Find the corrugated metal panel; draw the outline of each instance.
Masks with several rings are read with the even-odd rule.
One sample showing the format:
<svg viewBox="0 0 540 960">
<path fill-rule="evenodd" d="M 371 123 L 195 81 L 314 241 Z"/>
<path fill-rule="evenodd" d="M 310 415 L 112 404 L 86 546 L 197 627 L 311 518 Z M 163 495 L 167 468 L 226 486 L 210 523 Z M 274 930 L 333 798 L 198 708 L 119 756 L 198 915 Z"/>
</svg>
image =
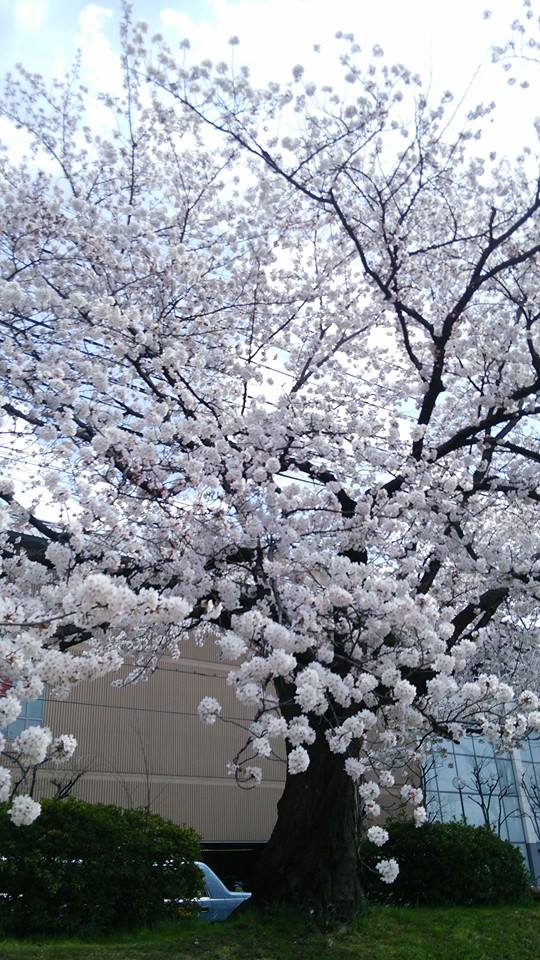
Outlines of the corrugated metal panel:
<svg viewBox="0 0 540 960">
<path fill-rule="evenodd" d="M 126 807 L 149 807 L 153 812 L 179 823 L 184 823 L 194 828 L 207 841 L 266 841 L 276 819 L 276 807 L 281 791 L 280 784 L 263 784 L 254 790 L 241 790 L 231 781 L 210 781 L 206 783 L 182 780 L 173 781 L 163 778 L 138 779 L 111 775 L 105 776 L 89 773 L 77 783 L 72 795 L 90 802 L 111 803 Z M 50 796 L 55 791 L 45 770 L 39 780 L 39 796 Z"/>
<path fill-rule="evenodd" d="M 119 688 L 111 688 L 111 677 L 79 685 L 67 701 L 45 700 L 44 722 L 55 732 L 69 732 L 76 736 L 79 746 L 71 768 L 59 768 L 60 778 L 66 777 L 70 769 L 84 769 L 86 773 L 76 786 L 74 795 L 95 802 L 117 803 L 123 806 L 145 806 L 149 798 L 152 810 L 176 821 L 189 823 L 207 840 L 266 840 L 270 833 L 276 816 L 276 805 L 282 790 L 285 771 L 284 765 L 259 758 L 255 762 L 263 768 L 265 780 L 262 786 L 253 790 L 240 790 L 226 772 L 226 764 L 244 743 L 246 734 L 239 725 L 247 724 L 253 714 L 236 701 L 233 690 L 224 682 L 230 666 L 202 659 L 163 660 L 161 668 L 146 682 Z M 210 727 L 199 722 L 196 706 L 205 695 L 215 696 L 222 704 L 224 720 Z M 43 770 L 40 788 L 49 796 L 52 789 L 48 772 Z M 285 757 L 284 745 L 279 752 Z"/>
<path fill-rule="evenodd" d="M 244 736 L 237 726 L 221 723 L 212 727 L 204 726 L 193 716 L 172 717 L 155 714 L 140 713 L 136 710 L 127 713 L 104 709 L 98 705 L 65 704 L 56 715 L 53 729 L 75 734 L 79 747 L 76 755 L 79 764 L 86 764 L 91 770 L 137 773 L 146 770 L 155 775 L 225 777 L 227 763 L 243 744 Z M 280 764 L 261 759 L 259 763 L 272 780 L 284 780 Z"/>
</svg>

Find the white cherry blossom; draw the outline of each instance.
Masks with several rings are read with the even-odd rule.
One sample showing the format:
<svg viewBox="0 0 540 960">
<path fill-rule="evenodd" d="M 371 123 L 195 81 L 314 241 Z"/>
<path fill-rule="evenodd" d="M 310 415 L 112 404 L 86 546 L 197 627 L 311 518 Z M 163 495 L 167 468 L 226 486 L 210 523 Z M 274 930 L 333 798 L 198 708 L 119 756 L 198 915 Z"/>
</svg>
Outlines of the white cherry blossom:
<svg viewBox="0 0 540 960">
<path fill-rule="evenodd" d="M 382 881 L 387 884 L 393 884 L 399 873 L 399 866 L 397 862 L 394 858 L 382 860 L 377 863 L 375 867 L 380 876 Z"/>
<path fill-rule="evenodd" d="M 26 795 L 20 795 L 15 797 L 9 811 L 9 815 L 14 825 L 19 826 L 30 825 L 39 815 L 41 811 L 40 804 Z"/>
<path fill-rule="evenodd" d="M 379 816 L 379 783 L 387 790 L 441 738 L 458 742 L 470 732 L 482 732 L 497 749 L 509 749 L 540 728 L 538 438 L 540 415 L 540 200 L 535 139 L 516 160 L 482 155 L 481 131 L 497 117 L 495 106 L 483 103 L 456 125 L 450 95 L 434 98 L 406 66 L 387 63 L 380 46 L 364 56 L 349 34 L 341 34 L 343 83 L 339 90 L 311 82 L 297 66 L 290 84 L 256 88 L 242 69 L 191 63 L 188 42 L 177 55 L 133 21 L 128 3 L 122 28 L 124 97 L 103 93 L 114 135 L 99 135 L 86 124 L 89 93 L 74 78 L 53 88 L 23 69 L 7 81 L 0 112 L 30 134 L 33 154 L 18 165 L 0 156 L 0 376 L 5 475 L 1 476 L 0 728 L 17 720 L 23 700 L 68 695 L 76 684 L 130 666 L 125 684 L 149 675 L 163 656 L 181 657 L 185 638 L 216 647 L 220 657 L 235 664 L 226 680 L 250 717 L 230 771 L 250 787 L 263 777 L 252 756 L 289 758 L 285 795 L 298 772 L 316 789 L 332 784 L 332 807 L 358 791 L 366 816 Z M 72 755 L 72 738 L 56 733 L 46 748 L 34 732 L 14 745 L 30 759 Z M 210 726 L 225 717 L 215 697 L 203 697 L 197 713 Z M 11 817 L 22 824 L 36 809 L 16 796 Z M 407 785 L 403 798 L 423 818 L 419 788 Z M 394 860 L 377 866 L 385 883 L 398 875 Z M 299 820 L 294 829 L 313 838 L 319 828 Z"/>
<path fill-rule="evenodd" d="M 388 831 L 381 827 L 377 826 L 371 826 L 367 831 L 367 837 L 370 842 L 378 846 L 382 846 L 388 841 L 389 837 Z"/>
</svg>

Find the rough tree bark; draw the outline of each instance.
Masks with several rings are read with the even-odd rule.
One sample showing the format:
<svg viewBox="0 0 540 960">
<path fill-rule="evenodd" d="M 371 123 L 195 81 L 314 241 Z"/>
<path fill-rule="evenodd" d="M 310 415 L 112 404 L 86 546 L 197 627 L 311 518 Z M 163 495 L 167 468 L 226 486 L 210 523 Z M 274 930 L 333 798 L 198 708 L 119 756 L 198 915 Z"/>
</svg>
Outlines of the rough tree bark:
<svg viewBox="0 0 540 960">
<path fill-rule="evenodd" d="M 330 753 L 321 726 L 315 742 L 310 748 L 310 765 L 304 773 L 287 776 L 284 792 L 278 804 L 278 820 L 269 841 L 258 862 L 255 880 L 255 896 L 260 900 L 301 904 L 326 920 L 350 920 L 364 907 L 364 899 L 360 883 L 358 854 L 359 810 L 354 784 L 344 770 L 343 757 Z"/>
</svg>

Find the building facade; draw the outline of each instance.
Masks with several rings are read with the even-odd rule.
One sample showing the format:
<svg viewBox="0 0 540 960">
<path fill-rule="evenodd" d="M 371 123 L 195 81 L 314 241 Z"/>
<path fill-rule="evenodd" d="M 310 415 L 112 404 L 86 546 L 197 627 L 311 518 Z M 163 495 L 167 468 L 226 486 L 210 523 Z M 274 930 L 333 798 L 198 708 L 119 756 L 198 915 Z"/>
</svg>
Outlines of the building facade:
<svg viewBox="0 0 540 960">
<path fill-rule="evenodd" d="M 285 777 L 285 749 L 280 759 L 257 758 L 254 762 L 263 768 L 263 783 L 252 789 L 240 788 L 227 772 L 227 765 L 244 743 L 252 711 L 242 707 L 225 681 L 231 666 L 220 661 L 215 647 L 190 644 L 179 660 L 163 659 L 148 681 L 113 688 L 110 676 L 78 685 L 66 701 L 48 697 L 25 704 L 20 717 L 6 732 L 12 738 L 28 725 L 45 724 L 55 733 L 70 733 L 76 737 L 79 746 L 71 763 L 54 768 L 51 764 L 40 771 L 37 796 L 53 796 L 59 785 L 78 778 L 71 791 L 74 796 L 92 802 L 112 803 L 128 807 L 144 807 L 175 822 L 192 826 L 207 844 L 264 844 L 273 829 Z M 442 821 L 459 820 L 474 825 L 486 825 L 519 848 L 536 882 L 540 886 L 540 736 L 528 740 L 520 750 L 504 756 L 496 755 L 488 741 L 479 736 L 467 737 L 460 744 L 444 743 L 434 750 L 424 769 L 424 786 L 429 819 Z M 215 697 L 223 706 L 222 718 L 211 727 L 200 722 L 197 712 L 198 702 L 207 695 Z"/>
<path fill-rule="evenodd" d="M 488 741 L 480 736 L 471 736 L 463 739 L 459 744 L 445 743 L 433 752 L 424 769 L 424 785 L 429 819 L 445 822 L 454 820 L 463 821 L 476 826 L 488 826 L 503 839 L 508 840 L 518 847 L 536 884 L 540 885 L 540 737 L 530 737 L 520 749 L 504 755 L 496 754 Z"/>
<path fill-rule="evenodd" d="M 163 659 L 148 680 L 123 687 L 111 687 L 111 675 L 78 685 L 66 701 L 48 697 L 26 704 L 20 717 L 6 732 L 13 738 L 26 726 L 43 723 L 55 733 L 71 733 L 79 743 L 72 762 L 54 767 L 49 764 L 40 771 L 36 796 L 53 796 L 58 785 L 80 775 L 72 790 L 72 795 L 90 802 L 112 803 L 127 807 L 144 807 L 175 822 L 192 826 L 206 842 L 266 842 L 272 830 L 285 778 L 284 749 L 282 761 L 259 758 L 254 762 L 263 769 L 263 782 L 255 788 L 240 788 L 227 771 L 227 765 L 246 740 L 246 728 L 252 716 L 237 700 L 226 679 L 231 667 L 219 661 L 211 647 L 184 646 L 181 660 Z M 214 696 L 224 707 L 220 720 L 210 727 L 199 720 L 196 707 L 204 696 Z"/>
</svg>

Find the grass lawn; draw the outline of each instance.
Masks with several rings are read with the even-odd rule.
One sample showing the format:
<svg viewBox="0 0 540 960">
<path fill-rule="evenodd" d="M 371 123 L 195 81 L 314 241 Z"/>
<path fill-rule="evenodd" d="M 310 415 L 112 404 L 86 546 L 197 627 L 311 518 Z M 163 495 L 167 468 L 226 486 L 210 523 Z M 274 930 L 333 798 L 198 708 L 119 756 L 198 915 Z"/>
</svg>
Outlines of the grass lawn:
<svg viewBox="0 0 540 960">
<path fill-rule="evenodd" d="M 265 912 L 248 908 L 223 924 L 208 925 L 195 921 L 167 924 L 154 931 L 75 940 L 16 941 L 12 939 L 0 939 L 0 960 L 171 960 L 177 958 L 183 960 L 537 960 L 540 956 L 540 903 L 521 906 L 470 908 L 413 908 L 373 907 L 350 929 L 330 934 L 320 932 L 309 921 L 299 919 L 290 911 Z"/>
</svg>

